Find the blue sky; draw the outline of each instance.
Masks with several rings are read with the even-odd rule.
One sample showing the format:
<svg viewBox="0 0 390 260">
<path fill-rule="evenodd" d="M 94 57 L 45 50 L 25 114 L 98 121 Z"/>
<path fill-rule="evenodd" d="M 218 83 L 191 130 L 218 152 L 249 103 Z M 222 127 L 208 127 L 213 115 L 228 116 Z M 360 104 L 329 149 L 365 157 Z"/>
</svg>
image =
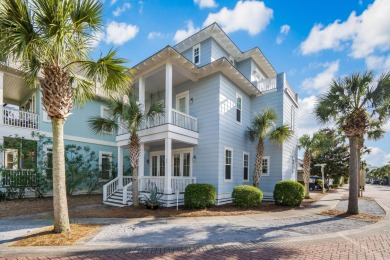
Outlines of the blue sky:
<svg viewBox="0 0 390 260">
<path fill-rule="evenodd" d="M 168 45 L 174 45 L 179 41 L 189 36 L 213 22 L 217 22 L 242 51 L 258 46 L 278 72 L 286 72 L 288 80 L 300 97 L 300 115 L 299 120 L 300 134 L 313 132 L 320 128 L 311 113 L 318 95 L 326 91 L 331 79 L 370 69 L 378 75 L 390 69 L 390 0 L 327 0 L 325 5 L 317 1 L 295 0 L 241 1 L 203 0 L 173 0 L 169 1 L 155 0 L 104 0 L 104 21 L 107 28 L 97 36 L 95 56 L 101 51 L 105 52 L 112 47 L 119 47 L 119 56 L 129 60 L 129 67 L 134 65 Z M 368 141 L 366 143 L 373 151 L 365 158 L 370 164 L 379 166 L 390 161 L 390 124 L 386 124 L 386 137 L 378 142 Z"/>
</svg>

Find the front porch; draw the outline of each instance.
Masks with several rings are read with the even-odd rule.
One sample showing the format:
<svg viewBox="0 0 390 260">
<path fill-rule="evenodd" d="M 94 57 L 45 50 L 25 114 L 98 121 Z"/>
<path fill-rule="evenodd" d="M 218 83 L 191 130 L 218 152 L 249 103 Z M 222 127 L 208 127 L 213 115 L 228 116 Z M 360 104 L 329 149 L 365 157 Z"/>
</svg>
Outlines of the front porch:
<svg viewBox="0 0 390 260">
<path fill-rule="evenodd" d="M 176 204 L 177 195 L 179 199 L 179 205 L 182 205 L 186 186 L 190 184 L 196 183 L 196 177 L 171 177 L 170 186 L 173 187 L 174 192 L 169 194 L 164 193 L 166 180 L 165 176 L 143 176 L 138 178 L 138 188 L 141 202 L 143 201 L 144 195 L 148 195 L 151 189 L 156 185 L 158 193 L 163 194 L 161 201 L 165 206 L 172 206 Z M 123 176 L 122 178 L 118 177 L 103 186 L 103 203 L 115 206 L 124 207 L 122 206 L 132 205 L 132 176 Z"/>
</svg>

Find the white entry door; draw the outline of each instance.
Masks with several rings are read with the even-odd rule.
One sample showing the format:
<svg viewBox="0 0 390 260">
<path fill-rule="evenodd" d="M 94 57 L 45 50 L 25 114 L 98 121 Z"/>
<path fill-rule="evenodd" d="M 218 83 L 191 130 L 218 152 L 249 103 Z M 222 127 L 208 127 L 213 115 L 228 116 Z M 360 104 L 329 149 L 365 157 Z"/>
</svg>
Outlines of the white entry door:
<svg viewBox="0 0 390 260">
<path fill-rule="evenodd" d="M 183 113 L 188 114 L 189 114 L 189 92 L 187 91 L 180 93 L 176 95 L 176 110 L 177 110 Z"/>
<path fill-rule="evenodd" d="M 163 154 L 152 154 L 151 157 L 151 176 L 165 176 L 165 155 Z"/>
<path fill-rule="evenodd" d="M 184 151 L 180 152 L 174 152 L 172 156 L 172 176 L 176 176 L 177 177 L 181 176 L 183 177 L 187 177 L 191 176 L 191 155 L 190 151 Z"/>
</svg>

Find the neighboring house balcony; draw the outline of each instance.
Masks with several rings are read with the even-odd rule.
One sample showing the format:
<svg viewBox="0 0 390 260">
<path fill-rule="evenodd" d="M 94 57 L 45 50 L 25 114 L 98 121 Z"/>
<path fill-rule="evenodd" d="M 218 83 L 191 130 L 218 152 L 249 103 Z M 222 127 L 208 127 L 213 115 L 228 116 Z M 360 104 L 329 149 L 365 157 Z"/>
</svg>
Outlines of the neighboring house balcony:
<svg viewBox="0 0 390 260">
<path fill-rule="evenodd" d="M 287 95 L 292 99 L 294 103 L 298 104 L 298 95 L 292 88 L 287 80 L 286 81 L 285 73 L 280 73 L 276 75 L 275 76 L 260 80 L 254 83 L 256 84 L 258 90 L 263 94 L 269 93 L 278 90 L 278 88 L 282 88 Z"/>
<path fill-rule="evenodd" d="M 39 116 L 37 113 L 37 102 L 35 92 L 36 91 L 31 89 L 25 84 L 25 80 L 21 71 L 7 63 L 0 63 L 0 136 L 7 136 L 16 134 L 20 136 L 29 137 L 31 136 L 31 131 L 38 129 Z"/>
</svg>

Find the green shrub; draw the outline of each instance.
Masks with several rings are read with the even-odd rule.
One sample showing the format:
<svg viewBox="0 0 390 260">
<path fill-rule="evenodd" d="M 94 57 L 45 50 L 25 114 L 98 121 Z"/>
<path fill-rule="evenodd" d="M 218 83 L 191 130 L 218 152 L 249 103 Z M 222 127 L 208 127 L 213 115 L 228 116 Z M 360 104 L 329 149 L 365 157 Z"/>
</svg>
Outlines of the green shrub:
<svg viewBox="0 0 390 260">
<path fill-rule="evenodd" d="M 184 201 L 185 207 L 193 209 L 202 209 L 213 206 L 215 204 L 216 198 L 216 189 L 213 185 L 209 184 L 190 184 L 185 188 Z"/>
<path fill-rule="evenodd" d="M 296 206 L 300 205 L 304 198 L 304 192 L 305 190 L 303 185 L 295 181 L 285 180 L 287 181 L 283 181 L 276 183 L 273 195 L 276 205 L 295 206 Z"/>
<path fill-rule="evenodd" d="M 240 185 L 242 186 L 238 186 L 234 187 L 232 194 L 232 200 L 235 205 L 236 206 L 242 208 L 253 207 L 258 206 L 260 205 L 262 201 L 263 195 L 262 191 L 256 187 L 245 185 Z"/>
</svg>

